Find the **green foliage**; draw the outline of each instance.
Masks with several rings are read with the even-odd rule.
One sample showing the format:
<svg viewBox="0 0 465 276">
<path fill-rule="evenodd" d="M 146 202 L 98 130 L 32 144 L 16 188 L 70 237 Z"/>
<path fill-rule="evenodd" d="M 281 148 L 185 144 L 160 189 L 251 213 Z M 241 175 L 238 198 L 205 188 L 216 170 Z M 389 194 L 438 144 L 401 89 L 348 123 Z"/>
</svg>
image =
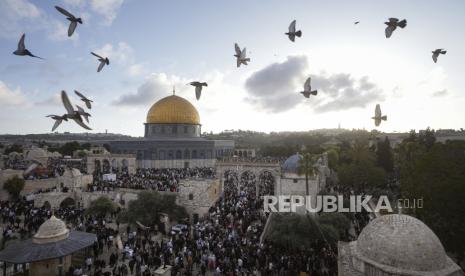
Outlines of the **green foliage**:
<svg viewBox="0 0 465 276">
<path fill-rule="evenodd" d="M 465 248 L 463 241 L 465 234 L 465 222 L 464 217 L 465 211 L 465 141 L 449 141 L 445 143 L 432 143 L 431 134 L 425 133 L 422 137 L 412 141 L 411 139 L 406 140 L 399 146 L 397 160 L 400 170 L 401 192 L 402 198 L 415 199 L 423 198 L 423 208 L 407 210 L 424 222 L 437 234 L 447 251 L 454 253 L 462 260 L 464 256 Z"/>
<path fill-rule="evenodd" d="M 315 167 L 316 157 L 309 153 L 305 153 L 301 159 L 299 160 L 298 169 L 298 174 L 301 175 L 305 175 L 306 185 L 306 195 L 309 195 L 309 187 L 308 180 L 309 182 L 309 177 L 314 175 L 315 173 Z"/>
<path fill-rule="evenodd" d="M 59 148 L 58 151 L 60 153 L 63 155 L 72 156 L 74 151 L 82 149 L 80 145 L 77 141 L 72 141 L 74 142 L 70 142 L 66 143 Z"/>
<path fill-rule="evenodd" d="M 357 194 L 361 193 L 365 193 L 375 188 L 380 188 L 384 187 L 386 174 L 383 168 L 377 167 L 372 163 L 352 163 L 350 164 L 345 164 L 339 167 L 338 174 L 340 185 L 351 187 L 355 192 Z"/>
<path fill-rule="evenodd" d="M 161 195 L 157 192 L 151 192 L 146 191 L 139 193 L 138 198 L 139 199 L 129 202 L 129 205 L 127 217 L 129 222 L 134 223 L 138 221 L 145 225 L 150 225 L 157 224 L 161 213 L 166 213 L 171 218 L 178 220 L 188 217 L 187 212 L 185 208 L 176 204 L 176 197 L 173 195 Z"/>
<path fill-rule="evenodd" d="M 321 213 L 318 218 L 318 222 L 322 225 L 327 225 L 333 227 L 333 229 L 337 231 L 337 236 L 340 237 L 344 237 L 349 230 L 351 222 L 350 221 L 344 214 L 340 213 Z"/>
<path fill-rule="evenodd" d="M 265 146 L 261 148 L 260 152 L 262 156 L 266 156 L 280 158 L 285 158 L 290 156 L 296 153 L 299 149 L 300 148 L 296 145 L 286 145 L 282 146 Z"/>
<path fill-rule="evenodd" d="M 7 155 L 11 153 L 12 152 L 22 153 L 23 151 L 23 147 L 21 145 L 17 144 L 13 144 L 13 145 L 6 147 L 5 151 L 4 152 L 5 155 Z"/>
<path fill-rule="evenodd" d="M 278 245 L 291 250 L 298 250 L 304 248 L 308 249 L 310 247 L 316 242 L 320 242 L 329 243 L 332 247 L 336 246 L 337 242 L 348 230 L 350 226 L 350 221 L 343 214 L 335 213 L 325 214 L 315 218 L 309 215 L 291 214 L 273 214 L 270 231 L 267 234 L 267 239 Z"/>
<path fill-rule="evenodd" d="M 377 144 L 376 159 L 377 157 L 377 165 L 383 168 L 387 172 L 392 172 L 394 167 L 393 154 L 388 137 L 386 136 L 384 141 L 379 141 Z"/>
<path fill-rule="evenodd" d="M 337 150 L 335 149 L 331 149 L 327 151 L 328 160 L 328 164 L 329 168 L 333 170 L 337 170 L 337 168 L 339 161 L 339 154 Z"/>
<path fill-rule="evenodd" d="M 11 178 L 7 180 L 4 184 L 3 189 L 7 191 L 13 198 L 18 198 L 25 185 L 25 180 L 15 175 Z"/>
<path fill-rule="evenodd" d="M 104 217 L 108 214 L 113 213 L 116 209 L 116 207 L 112 200 L 105 196 L 101 196 L 95 200 L 91 202 L 89 207 L 86 211 L 87 215 L 88 214 Z"/>
</svg>

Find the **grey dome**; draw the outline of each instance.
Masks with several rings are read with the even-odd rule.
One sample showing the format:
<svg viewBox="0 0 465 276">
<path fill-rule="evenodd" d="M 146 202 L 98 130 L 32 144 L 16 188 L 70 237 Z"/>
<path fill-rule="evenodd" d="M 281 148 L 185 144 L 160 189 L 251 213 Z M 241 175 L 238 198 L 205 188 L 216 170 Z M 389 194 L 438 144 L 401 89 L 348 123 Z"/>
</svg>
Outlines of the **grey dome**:
<svg viewBox="0 0 465 276">
<path fill-rule="evenodd" d="M 436 271 L 445 268 L 447 264 L 447 256 L 441 242 L 431 229 L 421 221 L 411 216 L 396 214 L 380 216 L 370 222 L 363 230 L 359 236 L 356 248 L 360 256 L 378 265 L 416 271 Z"/>
<path fill-rule="evenodd" d="M 287 160 L 283 163 L 282 168 L 282 172 L 285 173 L 298 173 L 299 163 L 299 161 L 304 157 L 298 153 L 297 153 L 287 158 Z"/>
</svg>

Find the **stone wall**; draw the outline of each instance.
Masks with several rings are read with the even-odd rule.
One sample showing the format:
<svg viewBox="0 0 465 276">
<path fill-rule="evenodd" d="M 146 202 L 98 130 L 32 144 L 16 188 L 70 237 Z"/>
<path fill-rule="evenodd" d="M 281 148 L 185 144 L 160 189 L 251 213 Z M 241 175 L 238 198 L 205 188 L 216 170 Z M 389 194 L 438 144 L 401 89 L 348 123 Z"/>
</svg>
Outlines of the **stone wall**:
<svg viewBox="0 0 465 276">
<path fill-rule="evenodd" d="M 191 168 L 198 167 L 215 167 L 216 159 L 174 159 L 172 160 L 137 160 L 137 167 L 140 168 L 183 168 L 187 167 Z"/>
</svg>

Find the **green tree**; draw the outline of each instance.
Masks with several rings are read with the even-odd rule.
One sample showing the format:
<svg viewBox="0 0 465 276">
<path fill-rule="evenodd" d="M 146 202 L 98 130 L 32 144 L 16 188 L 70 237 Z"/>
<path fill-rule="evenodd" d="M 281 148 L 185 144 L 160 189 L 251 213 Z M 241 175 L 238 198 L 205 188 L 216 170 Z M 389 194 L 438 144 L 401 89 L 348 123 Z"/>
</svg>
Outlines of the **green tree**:
<svg viewBox="0 0 465 276">
<path fill-rule="evenodd" d="M 15 199 L 19 197 L 20 193 L 23 189 L 25 185 L 25 180 L 22 178 L 17 177 L 16 175 L 11 178 L 7 180 L 4 184 L 3 189 L 4 189 Z"/>
<path fill-rule="evenodd" d="M 13 145 L 6 147 L 5 151 L 4 152 L 5 155 L 7 155 L 11 153 L 12 152 L 22 153 L 23 151 L 23 147 L 21 145 L 17 144 L 13 144 Z"/>
<path fill-rule="evenodd" d="M 70 142 L 66 143 L 59 148 L 58 151 L 63 155 L 72 156 L 74 151 L 82 149 L 80 145 L 77 141 L 72 141 L 74 142 Z"/>
<path fill-rule="evenodd" d="M 328 160 L 328 164 L 329 168 L 333 170 L 337 170 L 337 168 L 339 161 L 339 154 L 337 150 L 335 149 L 331 149 L 327 151 Z"/>
<path fill-rule="evenodd" d="M 298 174 L 301 175 L 305 175 L 306 187 L 306 195 L 309 195 L 309 177 L 313 176 L 315 172 L 315 157 L 309 153 L 305 153 L 301 159 L 299 160 L 298 169 Z"/>
<path fill-rule="evenodd" d="M 86 211 L 87 214 L 89 214 L 103 217 L 116 211 L 116 207 L 115 203 L 112 200 L 105 196 L 100 196 L 100 197 L 90 203 L 89 207 Z"/>
<path fill-rule="evenodd" d="M 426 143 L 419 138 L 417 142 L 404 141 L 399 148 L 398 165 L 400 169 L 400 186 L 402 198 L 407 198 L 411 203 L 415 199 L 423 199 L 423 208 L 408 209 L 404 210 L 420 219 L 432 229 L 440 239 L 447 251 L 455 254 L 459 260 L 464 260 L 465 244 L 462 239 L 465 235 L 465 222 L 464 218 L 465 202 L 465 156 L 465 141 L 449 141 L 445 143 Z"/>
<path fill-rule="evenodd" d="M 173 195 L 162 195 L 156 192 L 145 191 L 138 194 L 138 199 L 129 202 L 129 205 L 127 215 L 129 222 L 134 223 L 138 221 L 145 225 L 149 225 L 158 224 L 161 213 L 166 213 L 171 218 L 178 220 L 188 217 L 187 212 L 185 208 L 176 204 L 176 197 Z"/>
<path fill-rule="evenodd" d="M 393 154 L 388 137 L 386 136 L 384 140 L 385 141 L 378 141 L 377 146 L 376 156 L 377 160 L 377 165 L 383 168 L 387 172 L 392 172 L 394 167 Z"/>
</svg>

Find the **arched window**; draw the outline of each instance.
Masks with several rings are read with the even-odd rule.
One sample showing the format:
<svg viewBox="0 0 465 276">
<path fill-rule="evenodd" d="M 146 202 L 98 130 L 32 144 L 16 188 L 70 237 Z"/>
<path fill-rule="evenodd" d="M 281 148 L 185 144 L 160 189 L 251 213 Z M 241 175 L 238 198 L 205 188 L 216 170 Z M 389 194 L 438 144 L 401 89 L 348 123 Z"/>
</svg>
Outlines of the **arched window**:
<svg viewBox="0 0 465 276">
<path fill-rule="evenodd" d="M 177 150 L 176 153 L 176 159 L 182 159 L 182 151 L 181 150 Z"/>
<path fill-rule="evenodd" d="M 169 150 L 168 153 L 168 159 L 170 160 L 174 159 L 174 154 L 173 150 Z"/>
<path fill-rule="evenodd" d="M 192 153 L 192 159 L 197 159 L 197 150 L 193 150 Z"/>
<path fill-rule="evenodd" d="M 185 149 L 184 154 L 184 159 L 190 159 L 190 151 L 187 149 Z"/>
</svg>

